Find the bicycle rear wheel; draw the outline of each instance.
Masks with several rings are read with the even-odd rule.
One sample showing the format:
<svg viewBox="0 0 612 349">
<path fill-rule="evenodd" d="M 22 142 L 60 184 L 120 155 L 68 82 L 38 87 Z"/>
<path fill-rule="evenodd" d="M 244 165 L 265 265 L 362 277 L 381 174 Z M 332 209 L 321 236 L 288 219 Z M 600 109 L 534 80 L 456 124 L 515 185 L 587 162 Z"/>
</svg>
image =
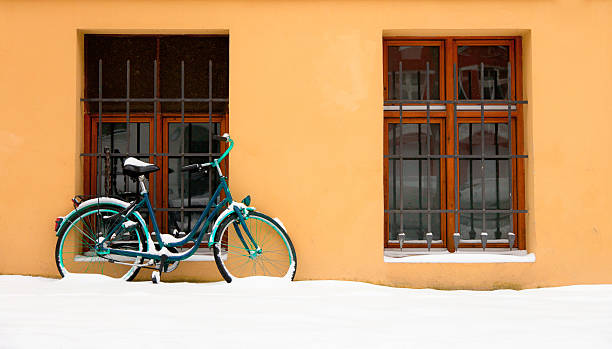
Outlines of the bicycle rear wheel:
<svg viewBox="0 0 612 349">
<path fill-rule="evenodd" d="M 55 252 L 56 265 L 61 276 L 64 277 L 70 274 L 99 274 L 129 281 L 135 278 L 144 259 L 140 257 L 131 257 L 109 254 L 98 254 L 95 249 L 96 243 L 100 237 L 104 237 L 117 225 L 121 222 L 122 217 L 114 218 L 107 218 L 123 210 L 123 207 L 110 204 L 95 204 L 84 209 L 76 216 L 68 219 L 58 233 L 58 239 Z M 146 251 L 146 240 L 139 221 L 133 213 L 108 241 L 109 248 L 142 252 Z"/>
<path fill-rule="evenodd" d="M 215 237 L 213 248 L 215 261 L 220 272 L 225 280 L 229 282 L 236 278 L 241 278 L 253 276 L 260 276 L 279 277 L 293 280 L 297 266 L 297 259 L 293 245 L 284 228 L 272 218 L 257 212 L 250 212 L 245 221 L 247 227 L 261 251 L 248 251 L 253 249 L 251 241 L 244 232 L 236 214 L 232 213 L 220 224 Z M 236 225 L 238 225 L 241 236 L 237 234 Z M 243 241 L 248 245 L 249 249 L 245 248 Z"/>
</svg>

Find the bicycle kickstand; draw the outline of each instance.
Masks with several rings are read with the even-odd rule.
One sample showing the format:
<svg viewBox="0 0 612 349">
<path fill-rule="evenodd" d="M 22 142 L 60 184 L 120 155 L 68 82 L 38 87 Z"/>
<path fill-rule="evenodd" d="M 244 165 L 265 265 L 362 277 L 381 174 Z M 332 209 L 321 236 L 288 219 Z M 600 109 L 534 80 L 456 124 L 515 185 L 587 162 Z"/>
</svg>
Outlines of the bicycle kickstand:
<svg viewBox="0 0 612 349">
<path fill-rule="evenodd" d="M 156 284 L 160 282 L 162 273 L 167 271 L 168 266 L 167 259 L 168 261 L 168 256 L 164 254 L 161 257 L 159 266 L 159 270 L 157 270 L 153 271 L 152 276 L 152 281 L 155 285 Z"/>
</svg>

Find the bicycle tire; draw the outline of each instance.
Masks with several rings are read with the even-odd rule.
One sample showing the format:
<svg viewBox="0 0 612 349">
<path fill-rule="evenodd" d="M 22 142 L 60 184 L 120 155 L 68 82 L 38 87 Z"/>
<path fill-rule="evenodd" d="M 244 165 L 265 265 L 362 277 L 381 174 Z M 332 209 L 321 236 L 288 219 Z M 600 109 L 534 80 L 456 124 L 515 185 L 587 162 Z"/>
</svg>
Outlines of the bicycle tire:
<svg viewBox="0 0 612 349">
<path fill-rule="evenodd" d="M 144 260 L 144 257 L 130 257 L 114 255 L 99 255 L 92 250 L 96 241 L 114 222 L 104 222 L 101 217 L 115 214 L 122 211 L 124 207 L 109 203 L 100 203 L 83 208 L 77 215 L 63 225 L 58 233 L 58 239 L 56 244 L 55 255 L 56 265 L 61 276 L 65 277 L 69 274 L 99 274 L 129 281 L 133 280 L 137 275 Z M 137 224 L 129 229 L 122 227 L 109 241 L 109 246 L 111 247 L 143 252 L 147 250 L 147 242 L 141 224 L 133 213 L 128 219 Z"/>
<path fill-rule="evenodd" d="M 297 258 L 294 247 L 283 226 L 273 219 L 266 215 L 258 212 L 250 212 L 245 222 L 253 238 L 261 249 L 261 253 L 246 255 L 246 250 L 237 236 L 233 223 L 238 221 L 237 215 L 232 213 L 222 221 L 216 233 L 213 248 L 213 253 L 216 264 L 225 281 L 229 283 L 238 278 L 254 276 L 263 276 L 280 277 L 293 281 L 297 268 Z M 248 240 L 247 235 L 243 238 Z"/>
</svg>

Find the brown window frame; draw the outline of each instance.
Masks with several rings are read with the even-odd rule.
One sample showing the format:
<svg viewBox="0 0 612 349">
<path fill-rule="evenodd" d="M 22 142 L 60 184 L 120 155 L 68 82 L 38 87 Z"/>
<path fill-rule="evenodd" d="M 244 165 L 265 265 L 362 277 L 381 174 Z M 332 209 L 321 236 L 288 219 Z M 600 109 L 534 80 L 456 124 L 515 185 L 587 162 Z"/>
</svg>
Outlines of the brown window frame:
<svg viewBox="0 0 612 349">
<path fill-rule="evenodd" d="M 446 167 L 447 165 L 444 159 L 440 159 L 440 174 L 441 196 L 440 209 L 447 209 L 447 201 L 445 197 L 447 181 L 446 182 L 447 171 Z M 399 124 L 400 120 L 398 116 L 384 117 L 384 153 L 388 155 L 388 124 Z M 389 184 L 389 168 L 388 161 L 384 161 L 384 183 L 385 189 L 384 193 L 385 207 L 386 211 L 389 207 L 389 192 L 388 188 Z M 446 139 L 446 118 L 440 117 L 430 117 L 431 124 L 440 124 L 440 140 Z M 384 229 L 385 247 L 399 247 L 399 244 L 389 244 L 389 214 L 385 213 L 385 224 Z M 413 117 L 408 120 L 403 122 L 403 124 L 426 124 L 426 118 L 420 117 Z M 442 248 L 446 247 L 448 238 L 446 234 L 442 233 L 441 236 L 442 243 L 432 243 L 431 248 Z M 423 247 L 423 244 L 409 243 L 403 244 L 407 248 L 416 248 Z M 446 154 L 446 142 L 441 142 L 440 147 L 440 154 Z M 446 219 L 441 218 L 441 226 L 442 232 L 447 229 L 446 227 L 447 223 Z"/>
<path fill-rule="evenodd" d="M 388 50 L 390 46 L 440 46 L 440 101 L 450 100 L 454 97 L 453 68 L 458 61 L 457 46 L 483 46 L 500 45 L 509 46 L 509 57 L 511 65 L 511 100 L 522 100 L 522 42 L 520 37 L 489 36 L 485 37 L 451 36 L 447 37 L 383 37 L 383 85 L 385 102 L 389 100 L 388 71 Z M 445 104 L 445 110 L 430 110 L 430 119 L 432 123 L 444 120 L 445 129 L 440 135 L 440 143 L 441 154 L 453 155 L 455 142 L 453 104 Z M 455 210 L 455 159 L 443 157 L 440 161 L 440 169 L 446 172 L 441 175 L 442 185 L 442 209 Z M 512 199 L 514 209 L 525 210 L 525 169 L 523 159 L 513 158 L 512 163 Z M 512 127 L 512 154 L 524 154 L 524 123 L 523 108 L 520 103 L 511 111 Z M 384 210 L 384 248 L 399 248 L 399 243 L 389 242 L 389 197 L 389 182 L 388 159 L 383 158 Z M 442 244 L 432 244 L 431 248 L 442 247 L 454 253 L 453 235 L 456 223 L 454 213 L 441 213 L 441 230 Z M 522 250 L 526 249 L 525 222 L 525 214 L 512 213 L 514 232 L 517 236 L 513 247 Z M 384 109 L 383 154 L 388 156 L 388 123 L 399 121 L 399 111 Z M 426 110 L 403 110 L 402 115 L 404 123 L 426 123 Z M 508 110 L 485 110 L 484 115 L 485 123 L 499 122 L 508 124 Z M 457 110 L 457 123 L 473 122 L 480 123 L 480 109 L 475 110 Z M 462 242 L 458 248 L 482 248 L 481 244 Z M 487 243 L 487 248 L 508 248 L 508 243 Z M 407 248 L 427 247 L 422 244 L 403 244 Z M 479 108 L 479 103 L 473 105 Z"/>
</svg>

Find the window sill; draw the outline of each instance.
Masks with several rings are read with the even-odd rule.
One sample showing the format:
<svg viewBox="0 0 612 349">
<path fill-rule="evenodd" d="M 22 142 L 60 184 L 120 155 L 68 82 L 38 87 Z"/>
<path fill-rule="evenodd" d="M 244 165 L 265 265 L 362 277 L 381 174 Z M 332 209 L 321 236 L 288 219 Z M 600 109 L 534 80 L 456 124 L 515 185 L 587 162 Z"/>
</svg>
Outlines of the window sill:
<svg viewBox="0 0 612 349">
<path fill-rule="evenodd" d="M 404 249 L 402 252 L 397 249 L 385 249 L 384 258 L 384 263 L 436 263 L 440 264 L 451 263 L 534 263 L 536 258 L 534 253 L 528 253 L 523 250 L 516 250 L 510 251 L 506 249 L 496 249 L 492 248 L 485 251 L 478 249 L 461 249 L 457 252 L 451 253 L 444 249 L 432 249 L 430 252 L 416 249 Z"/>
</svg>

